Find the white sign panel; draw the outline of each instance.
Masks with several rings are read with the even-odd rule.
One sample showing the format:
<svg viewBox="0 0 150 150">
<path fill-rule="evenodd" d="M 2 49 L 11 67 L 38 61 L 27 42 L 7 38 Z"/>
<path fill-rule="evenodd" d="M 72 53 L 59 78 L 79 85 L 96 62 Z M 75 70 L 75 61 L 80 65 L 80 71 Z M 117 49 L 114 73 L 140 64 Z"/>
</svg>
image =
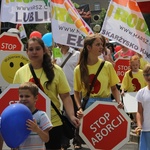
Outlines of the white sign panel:
<svg viewBox="0 0 150 150">
<path fill-rule="evenodd" d="M 125 93 L 125 96 L 123 98 L 124 108 L 125 112 L 130 113 L 136 113 L 137 112 L 138 104 L 137 100 L 135 98 L 137 92 L 129 92 Z"/>
<path fill-rule="evenodd" d="M 46 23 L 50 22 L 50 3 L 49 1 L 39 0 L 2 0 L 1 13 L 1 21 L 4 22 L 10 22 L 18 24 L 18 23 L 23 24 L 41 23 Z"/>
</svg>

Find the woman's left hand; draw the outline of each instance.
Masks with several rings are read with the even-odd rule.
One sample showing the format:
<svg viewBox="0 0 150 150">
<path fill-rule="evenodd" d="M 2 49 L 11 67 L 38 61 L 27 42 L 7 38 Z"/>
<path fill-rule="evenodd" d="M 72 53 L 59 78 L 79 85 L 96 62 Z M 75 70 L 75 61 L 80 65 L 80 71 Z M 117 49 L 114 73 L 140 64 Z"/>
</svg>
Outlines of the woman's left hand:
<svg viewBox="0 0 150 150">
<path fill-rule="evenodd" d="M 76 128 L 80 126 L 80 121 L 77 117 L 73 116 L 70 117 L 71 121 Z"/>
<path fill-rule="evenodd" d="M 124 107 L 123 103 L 121 101 L 119 102 L 117 107 L 123 109 Z"/>
<path fill-rule="evenodd" d="M 80 120 L 83 116 L 83 111 L 81 107 L 77 112 L 77 116 Z"/>
</svg>

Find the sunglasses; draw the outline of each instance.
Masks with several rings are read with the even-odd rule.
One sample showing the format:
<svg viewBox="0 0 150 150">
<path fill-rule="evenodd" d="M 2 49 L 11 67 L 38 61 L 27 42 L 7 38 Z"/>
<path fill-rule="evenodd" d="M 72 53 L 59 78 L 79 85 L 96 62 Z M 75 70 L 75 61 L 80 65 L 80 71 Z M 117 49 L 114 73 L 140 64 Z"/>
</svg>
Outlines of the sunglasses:
<svg viewBox="0 0 150 150">
<path fill-rule="evenodd" d="M 143 74 L 144 77 L 150 77 L 150 74 Z"/>
</svg>

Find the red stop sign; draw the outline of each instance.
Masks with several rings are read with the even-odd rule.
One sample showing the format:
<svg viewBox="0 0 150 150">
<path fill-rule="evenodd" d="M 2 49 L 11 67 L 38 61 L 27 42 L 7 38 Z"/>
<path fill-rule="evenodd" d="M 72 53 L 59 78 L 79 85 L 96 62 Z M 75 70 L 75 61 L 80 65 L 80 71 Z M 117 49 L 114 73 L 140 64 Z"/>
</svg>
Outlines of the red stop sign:
<svg viewBox="0 0 150 150">
<path fill-rule="evenodd" d="M 24 46 L 22 42 L 18 36 L 18 35 L 5 32 L 3 32 L 0 36 L 0 50 L 9 51 L 23 51 Z"/>
<path fill-rule="evenodd" d="M 18 90 L 19 85 L 17 84 L 10 84 L 0 95 L 0 115 L 6 107 L 12 104 L 17 103 L 18 103 L 19 99 L 19 95 Z M 37 102 L 36 103 L 36 107 L 37 109 L 45 111 L 49 117 L 50 119 L 50 100 L 44 92 L 42 92 L 39 88 L 39 93 Z"/>
<path fill-rule="evenodd" d="M 129 60 L 130 59 L 120 58 L 116 60 L 115 63 L 115 69 L 118 76 L 120 80 L 121 83 L 122 81 L 122 80 L 126 71 L 128 71 L 130 69 Z"/>
<path fill-rule="evenodd" d="M 120 148 L 129 141 L 130 123 L 130 119 L 124 111 L 125 110 L 119 109 L 118 110 L 117 105 L 115 102 L 109 103 L 111 102 L 104 102 L 96 101 L 96 102 L 89 107 L 89 108 L 84 111 L 84 116 L 81 121 L 80 131 L 80 135 L 89 147 L 91 149 L 100 150 L 98 149 L 111 150 L 117 150 Z"/>
</svg>

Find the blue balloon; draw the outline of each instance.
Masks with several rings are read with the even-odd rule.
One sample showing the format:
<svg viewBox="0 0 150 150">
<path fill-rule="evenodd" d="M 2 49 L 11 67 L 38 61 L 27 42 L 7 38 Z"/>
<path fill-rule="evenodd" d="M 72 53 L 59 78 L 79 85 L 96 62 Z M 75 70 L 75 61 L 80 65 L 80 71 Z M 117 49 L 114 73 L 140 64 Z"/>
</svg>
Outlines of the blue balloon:
<svg viewBox="0 0 150 150">
<path fill-rule="evenodd" d="M 52 46 L 52 33 L 47 33 L 43 35 L 42 37 L 43 43 L 44 41 L 45 46 L 49 47 Z"/>
<path fill-rule="evenodd" d="M 8 146 L 12 148 L 16 148 L 17 147 L 27 138 L 31 131 L 27 129 L 26 122 L 29 119 L 33 120 L 32 114 L 28 107 L 22 104 L 17 103 L 15 104 L 9 105 L 9 106 L 5 108 L 1 115 L 1 133 L 4 140 L 7 145 Z"/>
</svg>

